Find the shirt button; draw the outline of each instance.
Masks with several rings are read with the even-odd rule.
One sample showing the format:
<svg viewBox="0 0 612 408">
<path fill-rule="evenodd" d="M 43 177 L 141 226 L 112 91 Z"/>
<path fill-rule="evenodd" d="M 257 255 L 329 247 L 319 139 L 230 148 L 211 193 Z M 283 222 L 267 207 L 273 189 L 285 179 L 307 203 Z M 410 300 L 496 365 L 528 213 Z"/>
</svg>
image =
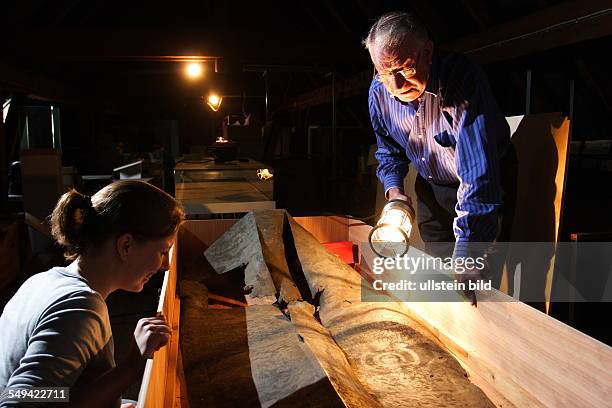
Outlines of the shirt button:
<svg viewBox="0 0 612 408">
<path fill-rule="evenodd" d="M 425 157 L 422 157 L 421 159 L 423 162 L 426 161 Z"/>
<path fill-rule="evenodd" d="M 418 135 L 418 138 L 421 139 L 423 138 L 423 135 Z"/>
</svg>

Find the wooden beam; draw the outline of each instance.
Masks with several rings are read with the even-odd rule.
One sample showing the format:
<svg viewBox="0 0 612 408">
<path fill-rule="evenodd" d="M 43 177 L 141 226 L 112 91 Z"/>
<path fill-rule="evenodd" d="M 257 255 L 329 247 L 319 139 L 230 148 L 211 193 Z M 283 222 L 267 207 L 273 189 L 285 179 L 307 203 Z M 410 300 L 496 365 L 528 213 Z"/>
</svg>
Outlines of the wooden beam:
<svg viewBox="0 0 612 408">
<path fill-rule="evenodd" d="M 461 0 L 461 4 L 462 4 L 481 31 L 484 31 L 489 24 L 488 23 L 490 20 L 490 15 L 486 12 L 487 4 L 482 0 Z"/>
<path fill-rule="evenodd" d="M 112 31 L 101 29 L 82 30 L 76 29 L 43 29 L 24 31 L 0 31 L 0 35 L 6 40 L 0 47 L 4 61 L 21 60 L 26 61 L 61 62 L 89 62 L 114 56 L 120 61 L 124 58 L 147 55 L 151 57 L 176 56 L 181 54 L 183 50 L 190 50 L 189 55 L 203 55 L 223 57 L 224 62 L 237 61 L 241 64 L 286 64 L 289 60 L 294 65 L 313 65 L 315 61 L 321 64 L 327 61 L 350 61 L 363 59 L 362 46 L 348 33 L 343 32 L 332 36 L 321 31 L 309 32 L 293 32 L 280 36 L 276 34 L 257 31 L 243 31 L 228 29 L 221 31 L 187 28 L 173 30 L 172 36 L 159 30 L 133 29 L 117 29 Z"/>
<path fill-rule="evenodd" d="M 48 101 L 68 103 L 78 103 L 80 99 L 79 93 L 74 89 L 58 81 L 33 73 L 22 70 L 8 64 L 0 63 L 0 87 L 4 88 L 6 92 L 27 94 L 31 98 Z"/>
<path fill-rule="evenodd" d="M 335 95 L 337 100 L 364 94 L 367 93 L 368 88 L 372 78 L 372 71 L 363 71 L 344 80 L 336 83 L 336 88 Z M 315 90 L 298 96 L 290 100 L 285 109 L 292 110 L 303 109 L 309 106 L 313 106 L 331 101 L 332 90 L 330 84 Z"/>
<path fill-rule="evenodd" d="M 343 30 L 344 31 L 348 33 L 352 32 L 351 28 L 347 24 L 342 16 L 338 11 L 331 1 L 327 0 L 325 0 L 324 3 L 325 7 L 327 8 L 330 13 L 338 23 L 338 24 Z"/>
<path fill-rule="evenodd" d="M 211 292 L 208 293 L 208 298 L 211 300 L 218 301 L 216 302 L 226 303 L 230 305 L 241 307 L 248 307 L 248 303 L 238 301 L 227 297 L 215 294 Z M 208 306 L 211 307 L 212 305 Z"/>
<path fill-rule="evenodd" d="M 565 2 L 495 27 L 482 33 L 477 33 L 446 44 L 444 48 L 465 53 L 471 56 L 482 64 L 501 61 L 541 51 L 605 36 L 612 34 L 612 9 L 608 0 L 584 0 Z"/>
<path fill-rule="evenodd" d="M 581 58 L 580 60 L 573 61 L 577 71 L 586 83 L 587 87 L 598 96 L 602 104 L 604 109 L 609 116 L 612 117 L 612 107 L 609 102 L 608 98 L 602 89 L 597 83 L 591 71 L 585 63 Z"/>
<path fill-rule="evenodd" d="M 530 15 L 440 46 L 439 48 L 462 52 L 469 55 L 479 63 L 484 64 L 506 60 L 541 51 L 592 39 L 612 35 L 612 10 L 609 0 L 587 0 L 583 1 L 572 1 L 549 7 Z M 367 70 L 359 73 L 343 81 L 337 81 L 336 86 L 339 91 L 336 95 L 337 100 L 362 94 L 367 91 L 371 78 L 371 71 Z M 325 86 L 293 98 L 287 106 L 286 110 L 294 110 L 329 102 L 331 98 L 331 86 Z"/>
<path fill-rule="evenodd" d="M 4 128 L 4 121 L 3 116 L 0 119 L 0 212 L 5 214 L 8 202 L 8 171 L 9 167 L 7 155 L 7 145 L 8 145 Z M 0 88 L 0 108 L 1 110 L 6 99 L 5 95 Z M 4 112 L 0 112 L 1 116 Z"/>
</svg>

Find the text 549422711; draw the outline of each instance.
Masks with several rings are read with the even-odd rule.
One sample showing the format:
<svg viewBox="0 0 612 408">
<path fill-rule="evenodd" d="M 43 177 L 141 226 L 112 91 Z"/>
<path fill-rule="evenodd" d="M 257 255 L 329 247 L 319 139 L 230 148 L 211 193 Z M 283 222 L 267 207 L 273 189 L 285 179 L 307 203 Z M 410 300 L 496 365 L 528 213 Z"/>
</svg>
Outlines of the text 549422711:
<svg viewBox="0 0 612 408">
<path fill-rule="evenodd" d="M 0 395 L 0 402 L 5 401 L 34 402 L 69 402 L 69 387 L 34 387 L 30 388 L 12 387 L 1 390 Z"/>
</svg>

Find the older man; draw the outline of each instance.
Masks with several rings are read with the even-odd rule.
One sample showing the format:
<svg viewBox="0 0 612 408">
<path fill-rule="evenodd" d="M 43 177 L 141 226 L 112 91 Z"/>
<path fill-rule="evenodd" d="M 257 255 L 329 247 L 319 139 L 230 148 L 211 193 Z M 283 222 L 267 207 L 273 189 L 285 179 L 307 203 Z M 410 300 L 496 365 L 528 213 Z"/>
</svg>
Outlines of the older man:
<svg viewBox="0 0 612 408">
<path fill-rule="evenodd" d="M 508 197 L 512 183 L 515 155 L 510 143 L 509 128 L 494 99 L 483 71 L 466 57 L 458 54 L 439 55 L 422 24 L 412 14 L 405 12 L 393 12 L 384 15 L 372 26 L 364 42 L 377 72 L 371 84 L 369 94 L 369 110 L 378 145 L 376 157 L 380 163 L 376 173 L 383 184 L 387 198 L 405 200 L 412 204 L 403 192 L 403 183 L 410 161 L 419 173 L 415 187 L 418 197 L 417 220 L 422 238 L 433 255 L 461 257 L 474 256 L 470 243 L 479 242 L 493 242 L 500 234 L 500 217 L 508 205 Z M 431 243 L 450 242 L 446 247 Z"/>
</svg>

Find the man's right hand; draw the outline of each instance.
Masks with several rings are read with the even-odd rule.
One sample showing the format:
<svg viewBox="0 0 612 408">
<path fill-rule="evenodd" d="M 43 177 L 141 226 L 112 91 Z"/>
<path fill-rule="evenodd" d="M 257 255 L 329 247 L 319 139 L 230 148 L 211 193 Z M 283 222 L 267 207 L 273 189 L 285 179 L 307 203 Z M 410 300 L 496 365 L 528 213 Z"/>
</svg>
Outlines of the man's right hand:
<svg viewBox="0 0 612 408">
<path fill-rule="evenodd" d="M 411 198 L 405 195 L 402 189 L 396 188 L 392 188 L 388 190 L 388 201 L 393 200 L 395 199 L 404 201 L 408 203 L 412 206 Z"/>
<path fill-rule="evenodd" d="M 396 188 L 392 188 L 388 190 L 388 200 L 390 201 L 395 199 L 404 201 L 408 203 L 410 207 L 413 207 L 411 198 L 405 195 L 402 189 Z"/>
<path fill-rule="evenodd" d="M 154 352 L 168 343 L 171 334 L 171 330 L 163 316 L 157 316 L 159 317 L 143 318 L 138 321 L 134 334 L 135 341 L 139 352 L 142 357 L 148 359 L 152 358 Z"/>
</svg>

